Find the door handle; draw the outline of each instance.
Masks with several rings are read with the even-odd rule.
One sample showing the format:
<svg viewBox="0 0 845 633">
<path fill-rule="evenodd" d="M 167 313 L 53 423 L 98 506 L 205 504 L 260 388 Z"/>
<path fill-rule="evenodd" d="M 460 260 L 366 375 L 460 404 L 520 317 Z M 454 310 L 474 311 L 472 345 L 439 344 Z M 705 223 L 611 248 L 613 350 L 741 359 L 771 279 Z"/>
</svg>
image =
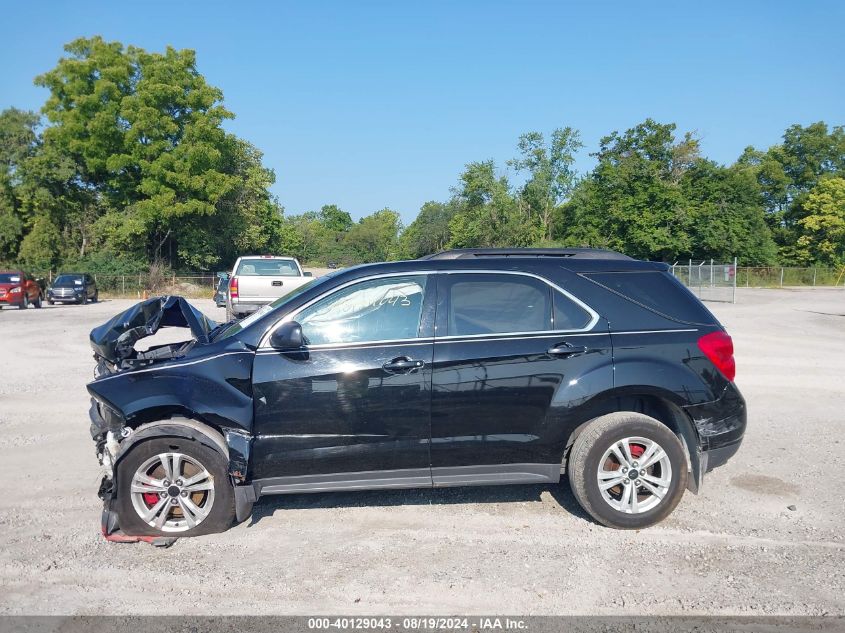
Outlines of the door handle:
<svg viewBox="0 0 845 633">
<path fill-rule="evenodd" d="M 547 354 L 554 356 L 560 356 L 562 357 L 578 355 L 588 352 L 588 348 L 585 346 L 573 346 L 566 343 L 562 343 L 554 346 L 547 350 Z"/>
<path fill-rule="evenodd" d="M 425 362 L 421 360 L 414 360 L 404 356 L 403 357 L 399 357 L 387 362 L 382 365 L 383 369 L 389 372 L 409 372 L 424 367 Z"/>
</svg>

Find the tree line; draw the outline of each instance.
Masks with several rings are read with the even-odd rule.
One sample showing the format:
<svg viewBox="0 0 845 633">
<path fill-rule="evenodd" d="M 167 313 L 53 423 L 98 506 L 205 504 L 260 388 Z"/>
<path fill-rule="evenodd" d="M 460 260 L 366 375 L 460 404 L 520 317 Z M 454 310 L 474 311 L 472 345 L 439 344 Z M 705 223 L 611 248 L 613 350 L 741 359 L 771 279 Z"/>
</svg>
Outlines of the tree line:
<svg viewBox="0 0 845 633">
<path fill-rule="evenodd" d="M 269 190 L 276 176 L 263 164 L 260 149 L 224 130 L 224 122 L 234 116 L 223 104 L 223 94 L 197 71 L 195 52 L 171 48 L 159 54 L 95 37 L 71 41 L 55 68 L 34 79 L 49 95 L 39 114 L 11 108 L 0 113 L 0 263 L 41 271 L 60 268 L 119 273 L 141 272 L 155 262 L 177 270 L 223 270 L 242 253 L 291 254 L 310 264 L 350 264 L 421 256 L 444 248 L 511 246 L 591 246 L 619 250 L 637 258 L 667 261 L 739 257 L 742 265 L 845 265 L 845 128 L 820 122 L 788 127 L 779 143 L 763 151 L 748 146 L 732 165 L 722 165 L 703 156 L 697 136 L 649 119 L 630 129 L 604 136 L 593 154 L 595 165 L 588 173 L 577 173 L 576 158 L 585 149 L 577 130 L 563 126 L 547 135 L 532 131 L 516 139 L 514 158 L 499 166 L 492 159 L 468 163 L 447 200 L 426 202 L 406 228 L 395 210 L 384 208 L 356 221 L 336 204 L 298 215 L 287 215 Z"/>
</svg>

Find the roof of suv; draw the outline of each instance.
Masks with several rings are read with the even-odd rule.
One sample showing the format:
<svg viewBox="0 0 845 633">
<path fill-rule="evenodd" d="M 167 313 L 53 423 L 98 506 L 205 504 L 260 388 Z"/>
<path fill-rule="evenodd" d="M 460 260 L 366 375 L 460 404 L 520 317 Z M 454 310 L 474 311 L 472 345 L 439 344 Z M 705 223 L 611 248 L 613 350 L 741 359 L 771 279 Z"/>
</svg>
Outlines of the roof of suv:
<svg viewBox="0 0 845 633">
<path fill-rule="evenodd" d="M 492 257 L 542 257 L 576 259 L 598 259 L 631 260 L 627 255 L 612 250 L 588 248 L 463 248 L 443 251 L 420 258 L 424 260 L 443 259 L 466 259 Z"/>
</svg>

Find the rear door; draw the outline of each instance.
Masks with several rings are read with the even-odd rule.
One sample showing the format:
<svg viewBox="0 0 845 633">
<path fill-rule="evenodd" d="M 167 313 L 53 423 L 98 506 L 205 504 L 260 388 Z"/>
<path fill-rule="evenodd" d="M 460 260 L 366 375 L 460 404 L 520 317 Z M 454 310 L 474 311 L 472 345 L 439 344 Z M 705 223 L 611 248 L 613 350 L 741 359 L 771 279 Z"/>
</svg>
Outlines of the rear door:
<svg viewBox="0 0 845 633">
<path fill-rule="evenodd" d="M 582 302 L 536 275 L 513 272 L 464 272 L 438 274 L 437 321 L 432 382 L 432 477 L 435 486 L 521 482 L 558 481 L 565 443 L 577 421 L 576 409 L 595 393 L 612 387 L 612 363 L 611 344 L 606 322 Z"/>
<path fill-rule="evenodd" d="M 290 316 L 301 324 L 308 345 L 300 352 L 284 353 L 265 346 L 257 352 L 253 370 L 256 435 L 252 463 L 252 478 L 261 480 L 264 493 L 384 487 L 410 487 L 431 485 L 429 443 L 430 433 L 431 373 L 434 296 L 427 274 L 385 276 L 345 284 Z"/>
</svg>

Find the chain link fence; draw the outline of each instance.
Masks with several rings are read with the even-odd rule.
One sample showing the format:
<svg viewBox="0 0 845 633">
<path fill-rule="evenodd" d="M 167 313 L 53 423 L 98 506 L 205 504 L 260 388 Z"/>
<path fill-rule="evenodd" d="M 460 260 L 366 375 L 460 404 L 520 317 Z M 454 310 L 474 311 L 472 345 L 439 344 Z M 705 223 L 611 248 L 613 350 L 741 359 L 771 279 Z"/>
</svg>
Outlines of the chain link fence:
<svg viewBox="0 0 845 633">
<path fill-rule="evenodd" d="M 737 262 L 736 258 L 731 262 L 716 262 L 712 260 L 690 260 L 686 263 L 675 262 L 671 268 L 673 274 L 683 283 L 700 299 L 704 301 L 714 301 L 735 303 L 736 299 L 737 273 Z"/>
<path fill-rule="evenodd" d="M 737 285 L 741 287 L 773 287 L 796 286 L 843 286 L 845 282 L 845 268 L 841 269 L 818 267 L 810 268 L 788 267 L 743 267 L 737 270 Z"/>
<path fill-rule="evenodd" d="M 178 276 L 174 275 L 152 278 L 149 274 L 127 275 L 108 275 L 94 274 L 95 281 L 100 292 L 106 295 L 135 298 L 142 297 L 146 291 L 147 295 L 164 294 L 175 294 L 193 298 L 212 297 L 215 291 L 218 279 L 215 274 L 200 274 L 185 276 Z"/>
<path fill-rule="evenodd" d="M 738 267 L 736 257 L 733 262 L 716 262 L 712 260 L 690 260 L 686 262 L 676 262 L 671 268 L 673 274 L 703 301 L 736 302 L 736 287 L 757 288 L 835 286 L 845 286 L 845 268 L 840 269 L 829 267 Z"/>
</svg>

